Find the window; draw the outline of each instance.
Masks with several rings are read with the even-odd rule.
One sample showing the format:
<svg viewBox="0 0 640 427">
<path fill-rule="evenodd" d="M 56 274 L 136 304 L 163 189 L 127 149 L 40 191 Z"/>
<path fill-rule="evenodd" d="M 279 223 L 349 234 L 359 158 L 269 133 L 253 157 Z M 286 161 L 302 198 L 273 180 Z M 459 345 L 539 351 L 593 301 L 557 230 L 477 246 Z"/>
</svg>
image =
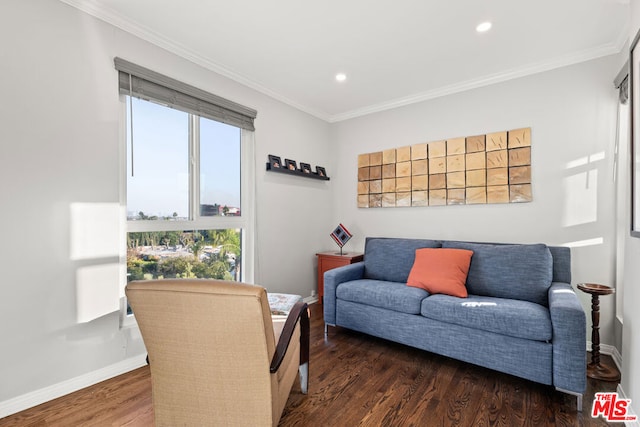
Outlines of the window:
<svg viewBox="0 0 640 427">
<path fill-rule="evenodd" d="M 158 75 L 150 71 L 116 59 L 116 67 L 120 72 L 120 88 L 126 108 L 126 159 L 126 177 L 123 181 L 123 201 L 126 205 L 126 251 L 127 281 L 164 278 L 211 278 L 253 282 L 252 256 L 253 228 L 253 124 L 227 115 L 224 108 L 202 107 L 204 96 L 219 102 L 216 97 L 162 76 L 162 86 L 149 86 Z M 198 101 L 184 102 L 190 95 L 174 91 L 175 86 L 198 96 Z M 123 298 L 123 313 L 132 314 Z"/>
</svg>

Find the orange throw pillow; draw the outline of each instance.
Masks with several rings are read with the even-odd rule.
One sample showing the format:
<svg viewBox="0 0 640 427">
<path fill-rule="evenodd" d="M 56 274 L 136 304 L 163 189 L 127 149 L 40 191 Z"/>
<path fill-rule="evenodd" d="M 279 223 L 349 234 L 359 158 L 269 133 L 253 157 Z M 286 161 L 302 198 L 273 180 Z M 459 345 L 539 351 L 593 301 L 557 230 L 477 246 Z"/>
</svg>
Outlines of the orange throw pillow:
<svg viewBox="0 0 640 427">
<path fill-rule="evenodd" d="M 416 250 L 416 254 L 414 263 L 408 278 L 407 285 L 424 289 L 433 294 L 444 294 L 464 298 L 468 297 L 468 293 L 465 285 L 473 252 L 471 250 L 447 248 L 424 248 Z"/>
</svg>

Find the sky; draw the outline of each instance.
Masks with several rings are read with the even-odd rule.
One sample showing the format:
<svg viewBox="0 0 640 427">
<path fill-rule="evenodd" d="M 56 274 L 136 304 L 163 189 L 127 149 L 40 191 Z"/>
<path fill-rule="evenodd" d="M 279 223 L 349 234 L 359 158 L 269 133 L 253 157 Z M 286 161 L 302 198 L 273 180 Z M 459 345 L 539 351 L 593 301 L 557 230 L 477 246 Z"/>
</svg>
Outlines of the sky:
<svg viewBox="0 0 640 427">
<path fill-rule="evenodd" d="M 133 98 L 133 151 L 131 145 L 131 136 L 128 122 L 127 127 L 127 212 L 137 214 L 141 211 L 147 215 L 172 216 L 175 211 L 179 217 L 188 217 L 188 200 L 189 190 L 188 173 L 189 169 L 188 124 L 188 114 L 184 112 L 135 98 Z M 201 204 L 219 204 L 223 206 L 240 207 L 240 129 L 235 127 L 200 117 Z M 127 120 L 129 121 L 129 98 L 127 97 Z"/>
</svg>

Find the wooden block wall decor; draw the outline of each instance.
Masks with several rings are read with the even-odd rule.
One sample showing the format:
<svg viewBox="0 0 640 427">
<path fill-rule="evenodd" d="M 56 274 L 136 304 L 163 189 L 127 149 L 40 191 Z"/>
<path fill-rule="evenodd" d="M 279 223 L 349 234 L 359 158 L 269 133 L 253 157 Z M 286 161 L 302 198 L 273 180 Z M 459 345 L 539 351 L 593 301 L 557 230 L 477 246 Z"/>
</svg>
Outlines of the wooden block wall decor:
<svg viewBox="0 0 640 427">
<path fill-rule="evenodd" d="M 358 170 L 358 180 L 361 181 L 368 181 L 369 179 L 369 167 L 367 166 L 365 167 L 360 167 Z"/>
<path fill-rule="evenodd" d="M 428 144 L 428 156 L 431 160 L 431 158 L 445 157 L 446 155 L 446 141 L 436 141 L 438 142 L 433 142 Z"/>
<path fill-rule="evenodd" d="M 372 194 L 368 197 L 370 197 L 369 202 L 369 207 L 373 208 L 382 207 L 382 195 L 380 194 Z"/>
<path fill-rule="evenodd" d="M 412 171 L 412 175 L 416 176 L 419 175 L 427 175 L 428 173 L 428 162 L 427 158 L 422 160 L 416 160 L 412 161 L 411 169 Z"/>
<path fill-rule="evenodd" d="M 486 152 L 476 152 L 474 153 L 470 153 L 466 154 L 465 159 L 466 170 L 482 170 L 486 169 Z"/>
<path fill-rule="evenodd" d="M 466 172 L 466 183 L 467 187 L 486 187 L 487 183 L 487 178 L 486 180 L 487 173 L 487 169 L 480 169 L 478 170 L 471 170 Z"/>
<path fill-rule="evenodd" d="M 509 185 L 518 184 L 524 184 L 531 183 L 531 166 L 521 166 L 517 167 L 509 167 Z"/>
<path fill-rule="evenodd" d="M 411 148 L 412 147 L 408 146 L 407 147 L 403 147 L 399 148 L 396 149 L 396 162 L 406 162 L 411 160 Z"/>
<path fill-rule="evenodd" d="M 446 190 L 430 190 L 429 193 L 429 205 L 432 206 L 442 206 L 446 205 Z"/>
<path fill-rule="evenodd" d="M 480 135 L 478 136 L 472 136 L 466 138 L 466 152 L 468 153 L 485 152 L 486 150 L 485 145 L 485 141 L 486 135 Z"/>
<path fill-rule="evenodd" d="M 381 179 L 382 177 L 382 167 L 380 166 L 371 166 L 369 169 L 369 179 L 374 180 Z"/>
<path fill-rule="evenodd" d="M 464 189 L 466 186 L 465 172 L 452 172 L 446 174 L 447 178 L 447 188 L 450 189 L 460 189 L 460 188 Z"/>
<path fill-rule="evenodd" d="M 466 204 L 487 204 L 487 190 L 485 186 L 479 187 L 468 187 L 466 190 Z"/>
<path fill-rule="evenodd" d="M 455 139 L 451 139 L 446 141 L 446 148 L 447 156 L 451 156 L 455 155 L 464 154 L 466 151 L 466 142 L 465 138 L 457 138 Z"/>
<path fill-rule="evenodd" d="M 428 206 L 428 191 L 413 191 L 412 194 L 411 198 L 412 200 L 411 205 L 414 206 Z"/>
<path fill-rule="evenodd" d="M 450 205 L 458 205 L 465 204 L 465 198 L 466 198 L 465 194 L 465 189 L 449 189 L 451 190 L 447 190 L 447 204 Z"/>
<path fill-rule="evenodd" d="M 369 186 L 369 182 L 367 181 L 361 181 L 363 182 L 358 182 L 358 195 L 368 195 L 370 192 Z"/>
<path fill-rule="evenodd" d="M 383 179 L 388 178 L 395 178 L 396 174 L 396 164 L 394 163 L 392 164 L 383 164 L 382 167 L 382 177 Z"/>
<path fill-rule="evenodd" d="M 380 179 L 376 180 L 369 181 L 370 190 L 370 194 L 377 194 L 382 193 L 382 182 Z"/>
<path fill-rule="evenodd" d="M 507 149 L 507 132 L 496 132 L 498 133 L 486 134 L 486 150 L 487 152 L 491 151 Z"/>
<path fill-rule="evenodd" d="M 396 178 L 396 192 L 407 192 L 411 191 L 411 177 L 398 177 L 400 178 Z"/>
<path fill-rule="evenodd" d="M 445 189 L 446 187 L 446 174 L 432 174 L 434 175 L 429 175 L 429 188 L 430 190 L 441 189 Z"/>
<path fill-rule="evenodd" d="M 429 186 L 429 176 L 427 175 L 423 175 L 419 176 L 416 176 L 412 177 L 412 191 L 428 190 Z"/>
<path fill-rule="evenodd" d="M 460 205 L 464 204 L 519 203 L 532 201 L 531 142 L 531 127 L 424 143 L 358 155 L 358 173 L 357 204 L 359 208 Z"/>
<path fill-rule="evenodd" d="M 396 178 L 387 178 L 382 180 L 382 192 L 385 193 L 395 193 L 396 191 Z"/>
<path fill-rule="evenodd" d="M 523 147 L 531 147 L 531 128 L 524 128 L 513 130 L 508 132 L 508 149 Z"/>
<path fill-rule="evenodd" d="M 370 166 L 378 166 L 382 165 L 382 152 L 378 152 L 374 153 L 371 153 L 369 163 L 370 161 Z"/>
<path fill-rule="evenodd" d="M 395 192 L 393 193 L 384 193 L 382 196 L 382 207 L 395 207 L 396 205 L 396 194 Z"/>
<path fill-rule="evenodd" d="M 396 177 L 404 177 L 411 176 L 411 163 L 412 162 L 408 161 L 406 162 L 396 163 Z"/>
<path fill-rule="evenodd" d="M 487 186 L 487 203 L 509 203 L 510 198 L 509 195 L 509 185 L 503 185 L 501 186 Z"/>
<path fill-rule="evenodd" d="M 400 193 L 396 193 L 396 206 L 401 207 L 407 207 L 411 206 L 411 192 L 398 192 Z"/>
<path fill-rule="evenodd" d="M 389 150 L 385 150 L 383 151 L 383 155 L 382 162 L 383 160 L 383 165 L 388 165 L 392 164 L 395 165 L 396 161 L 396 151 L 395 149 L 391 149 Z"/>
<path fill-rule="evenodd" d="M 424 144 L 419 144 L 411 146 L 411 159 L 413 160 L 417 160 L 426 159 L 427 157 L 427 147 L 428 147 L 427 143 L 422 143 Z"/>
<path fill-rule="evenodd" d="M 429 173 L 432 174 L 436 174 L 445 173 L 447 169 L 446 157 L 438 157 L 434 158 L 429 158 Z"/>
<path fill-rule="evenodd" d="M 509 166 L 514 166 L 531 165 L 531 155 L 529 147 L 524 147 L 522 148 L 517 148 L 508 150 L 509 152 Z"/>
<path fill-rule="evenodd" d="M 450 155 L 446 157 L 447 163 L 446 167 L 447 172 L 457 172 L 465 170 L 465 158 L 464 154 L 460 154 L 456 155 Z"/>
<path fill-rule="evenodd" d="M 519 185 L 513 185 L 509 186 L 510 196 L 510 203 L 517 203 L 528 202 L 532 200 L 531 184 L 523 184 Z"/>
<path fill-rule="evenodd" d="M 487 186 L 500 185 L 505 185 L 509 183 L 508 178 L 508 168 L 498 168 L 494 169 L 487 169 Z"/>
<path fill-rule="evenodd" d="M 362 154 L 358 156 L 358 167 L 360 168 L 369 166 L 369 159 L 370 155 L 368 154 Z"/>
<path fill-rule="evenodd" d="M 496 168 L 500 168 L 507 167 L 509 158 L 507 150 L 499 150 L 486 153 L 486 165 L 487 169 Z"/>
</svg>

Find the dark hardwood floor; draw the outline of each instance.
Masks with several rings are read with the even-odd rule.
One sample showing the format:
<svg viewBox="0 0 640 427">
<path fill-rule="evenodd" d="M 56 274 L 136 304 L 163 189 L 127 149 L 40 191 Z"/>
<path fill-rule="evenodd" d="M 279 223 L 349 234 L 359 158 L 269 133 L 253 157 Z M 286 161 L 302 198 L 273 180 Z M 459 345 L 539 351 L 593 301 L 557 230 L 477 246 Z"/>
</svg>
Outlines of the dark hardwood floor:
<svg viewBox="0 0 640 427">
<path fill-rule="evenodd" d="M 281 426 L 559 426 L 597 426 L 608 425 L 602 418 L 594 419 L 590 416 L 594 393 L 600 391 L 615 391 L 618 384 L 589 380 L 582 412 L 576 412 L 576 398 L 559 392 L 550 387 L 340 328 L 330 328 L 326 339 L 323 330 L 322 305 L 311 305 L 311 350 L 309 395 L 302 395 L 296 381 L 280 422 Z M 149 368 L 144 367 L 0 420 L 0 426 L 153 426 L 153 418 Z M 604 363 L 612 364 L 610 357 L 604 356 Z"/>
</svg>

